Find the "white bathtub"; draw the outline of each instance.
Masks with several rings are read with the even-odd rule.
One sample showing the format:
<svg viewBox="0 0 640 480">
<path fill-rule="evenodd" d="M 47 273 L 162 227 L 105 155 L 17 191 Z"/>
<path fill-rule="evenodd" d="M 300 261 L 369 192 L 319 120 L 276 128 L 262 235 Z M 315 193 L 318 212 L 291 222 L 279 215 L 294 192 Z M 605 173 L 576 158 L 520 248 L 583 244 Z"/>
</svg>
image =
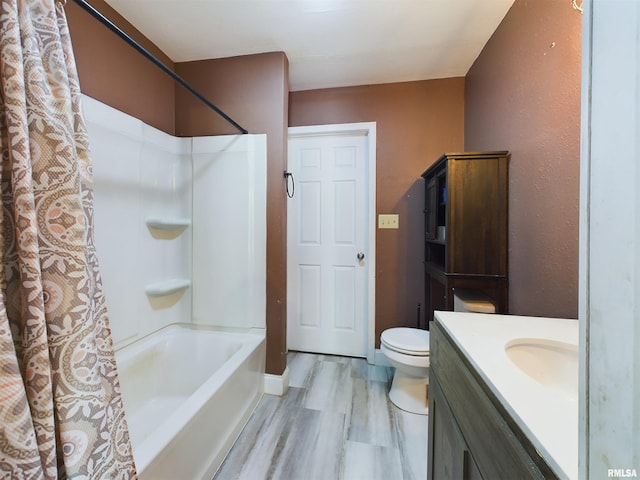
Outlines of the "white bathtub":
<svg viewBox="0 0 640 480">
<path fill-rule="evenodd" d="M 218 469 L 262 395 L 265 355 L 264 334 L 223 332 L 212 329 L 180 324 L 167 327 L 116 352 L 120 382 L 136 464 L 141 479 L 156 480 L 169 479 L 210 480 Z"/>
</svg>

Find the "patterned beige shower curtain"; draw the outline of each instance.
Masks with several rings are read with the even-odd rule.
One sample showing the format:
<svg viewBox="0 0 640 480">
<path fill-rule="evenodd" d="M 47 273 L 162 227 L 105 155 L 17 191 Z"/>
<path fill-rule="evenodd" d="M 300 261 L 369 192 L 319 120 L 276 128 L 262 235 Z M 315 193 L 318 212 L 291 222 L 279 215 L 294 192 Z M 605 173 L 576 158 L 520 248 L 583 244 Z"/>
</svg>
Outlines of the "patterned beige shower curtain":
<svg viewBox="0 0 640 480">
<path fill-rule="evenodd" d="M 64 10 L 53 0 L 0 0 L 0 123 L 1 159 L 0 294 L 0 478 L 23 479 L 128 479 L 136 476 L 120 392 L 105 304 L 93 241 L 91 172 L 86 133 L 80 111 L 80 90 Z"/>
</svg>

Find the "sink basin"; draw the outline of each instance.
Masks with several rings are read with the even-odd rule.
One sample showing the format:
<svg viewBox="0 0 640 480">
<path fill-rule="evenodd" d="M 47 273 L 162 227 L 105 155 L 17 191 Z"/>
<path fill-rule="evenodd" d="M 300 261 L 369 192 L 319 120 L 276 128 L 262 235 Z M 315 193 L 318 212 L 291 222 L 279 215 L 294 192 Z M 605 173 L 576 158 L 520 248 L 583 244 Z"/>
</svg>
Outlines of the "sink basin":
<svg viewBox="0 0 640 480">
<path fill-rule="evenodd" d="M 578 350 L 577 345 L 552 340 L 537 338 L 520 338 L 508 342 L 505 347 L 506 353 L 512 362 L 522 371 L 530 377 L 544 386 L 549 388 L 551 393 L 559 394 L 571 400 L 577 400 L 578 394 Z"/>
</svg>

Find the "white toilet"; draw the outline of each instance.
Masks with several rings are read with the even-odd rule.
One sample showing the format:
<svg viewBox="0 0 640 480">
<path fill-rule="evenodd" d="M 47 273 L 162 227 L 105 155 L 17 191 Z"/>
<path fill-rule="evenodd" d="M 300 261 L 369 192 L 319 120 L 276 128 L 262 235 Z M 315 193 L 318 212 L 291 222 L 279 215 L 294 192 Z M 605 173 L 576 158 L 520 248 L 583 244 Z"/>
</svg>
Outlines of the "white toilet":
<svg viewBox="0 0 640 480">
<path fill-rule="evenodd" d="M 392 385 L 389 394 L 389 398 L 397 407 L 412 413 L 424 415 L 428 414 L 428 401 L 427 397 L 429 362 L 429 331 L 414 328 L 397 327 L 383 331 L 381 335 L 381 351 L 395 369 Z M 454 297 L 454 311 L 485 313 L 495 313 L 495 307 L 488 298 L 473 291 L 456 289 Z"/>
<path fill-rule="evenodd" d="M 381 335 L 381 350 L 395 370 L 391 388 L 389 394 L 390 400 L 401 409 L 413 413 L 424 415 L 428 413 L 427 393 L 429 358 L 429 331 L 414 328 L 398 327 L 385 330 Z"/>
</svg>

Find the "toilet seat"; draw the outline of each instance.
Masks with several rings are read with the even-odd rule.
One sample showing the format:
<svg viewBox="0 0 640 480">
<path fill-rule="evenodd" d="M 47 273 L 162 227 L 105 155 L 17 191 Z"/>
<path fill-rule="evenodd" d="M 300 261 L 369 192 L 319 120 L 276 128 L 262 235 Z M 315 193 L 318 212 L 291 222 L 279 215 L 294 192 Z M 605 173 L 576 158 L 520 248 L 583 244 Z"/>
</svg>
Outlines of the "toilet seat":
<svg viewBox="0 0 640 480">
<path fill-rule="evenodd" d="M 421 329 L 404 327 L 397 327 L 384 330 L 381 335 L 381 343 L 387 348 L 398 353 L 406 355 L 424 357 L 429 355 L 429 332 Z"/>
</svg>

